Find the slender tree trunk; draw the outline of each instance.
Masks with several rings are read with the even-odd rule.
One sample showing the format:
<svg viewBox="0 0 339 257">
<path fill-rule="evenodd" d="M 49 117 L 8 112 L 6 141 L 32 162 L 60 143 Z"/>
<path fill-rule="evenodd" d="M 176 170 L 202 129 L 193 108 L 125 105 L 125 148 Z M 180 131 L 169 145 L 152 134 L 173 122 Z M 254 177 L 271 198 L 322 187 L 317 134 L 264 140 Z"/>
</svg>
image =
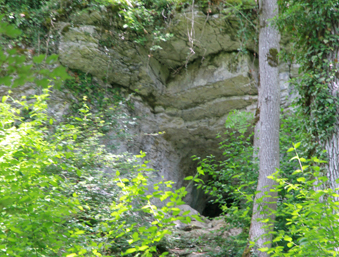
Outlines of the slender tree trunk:
<svg viewBox="0 0 339 257">
<path fill-rule="evenodd" d="M 327 153 L 328 159 L 328 170 L 327 174 L 329 187 L 338 193 L 338 189 L 337 191 L 336 188 L 339 188 L 339 183 L 336 181 L 339 177 L 339 126 L 337 125 L 334 132 L 330 138 L 326 140 L 325 145 L 325 149 Z M 338 201 L 339 197 L 335 197 L 335 200 Z"/>
<path fill-rule="evenodd" d="M 280 102 L 279 74 L 278 71 L 278 57 L 280 36 L 278 30 L 273 27 L 270 20 L 278 14 L 278 7 L 277 0 L 261 0 L 259 3 L 260 16 L 259 51 L 260 87 L 259 88 L 259 111 L 260 109 L 259 128 L 259 174 L 257 191 L 261 191 L 255 195 L 252 220 L 249 234 L 250 240 L 256 242 L 256 247 L 250 251 L 260 257 L 267 256 L 267 254 L 256 250 L 259 248 L 270 247 L 270 244 L 263 244 L 271 240 L 271 236 L 266 234 L 273 228 L 266 226 L 268 225 L 260 220 L 269 218 L 274 220 L 275 215 L 264 211 L 270 208 L 276 210 L 276 193 L 270 192 L 274 185 L 274 181 L 266 177 L 276 172 L 279 167 L 279 124 Z M 263 198 L 266 194 L 268 196 Z M 263 201 L 260 201 L 261 197 Z"/>
<path fill-rule="evenodd" d="M 325 149 L 328 157 L 328 170 L 327 174 L 329 187 L 338 193 L 339 193 L 335 188 L 339 188 L 339 183 L 337 181 L 339 178 L 339 110 L 336 110 L 336 118 L 334 126 L 334 130 L 329 138 L 328 137 L 324 144 Z M 333 76 L 333 77 L 328 84 L 328 87 L 331 95 L 336 99 L 338 98 L 339 82 L 339 76 Z M 338 47 L 335 47 L 333 52 L 326 58 L 329 62 L 329 63 L 336 64 L 339 57 L 339 51 Z M 334 65 L 330 69 L 329 73 L 334 69 L 338 68 L 338 64 L 337 67 L 333 67 Z M 333 34 L 337 34 L 337 30 L 336 32 L 333 28 L 331 32 Z M 338 201 L 339 197 L 335 197 L 335 200 Z"/>
</svg>

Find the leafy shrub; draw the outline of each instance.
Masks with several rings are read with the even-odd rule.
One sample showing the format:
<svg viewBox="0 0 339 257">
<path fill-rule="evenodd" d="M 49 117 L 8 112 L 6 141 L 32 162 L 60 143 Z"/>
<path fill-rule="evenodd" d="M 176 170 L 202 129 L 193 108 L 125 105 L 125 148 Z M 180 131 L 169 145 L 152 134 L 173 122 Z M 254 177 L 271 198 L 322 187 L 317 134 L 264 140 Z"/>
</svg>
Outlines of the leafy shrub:
<svg viewBox="0 0 339 257">
<path fill-rule="evenodd" d="M 271 249 L 264 248 L 260 250 L 267 252 L 272 256 L 336 256 L 338 243 L 338 229 L 339 225 L 338 216 L 338 195 L 336 191 L 331 189 L 326 185 L 328 178 L 323 174 L 327 172 L 324 168 L 323 161 L 315 157 L 308 159 L 299 157 L 296 150 L 301 145 L 298 143 L 288 150 L 295 151 L 296 155 L 290 160 L 297 160 L 299 167 L 292 175 L 295 181 L 292 181 L 288 178 L 284 177 L 279 171 L 270 178 L 277 182 L 276 191 L 286 190 L 290 193 L 284 197 L 284 208 L 280 210 L 280 216 L 285 218 L 287 222 L 284 230 L 279 230 L 275 231 Z M 297 201 L 290 201 L 291 197 L 299 200 Z M 288 247 L 282 247 L 285 243 Z"/>
<path fill-rule="evenodd" d="M 235 111 L 230 113 L 225 123 L 226 130 L 224 134 L 226 139 L 220 143 L 220 148 L 223 152 L 224 159 L 219 162 L 215 161 L 214 156 L 210 156 L 201 160 L 197 156 L 196 159 L 200 160 L 196 176 L 187 179 L 193 179 L 198 187 L 203 189 L 212 198 L 211 202 L 219 205 L 222 210 L 226 220 L 229 225 L 226 229 L 233 228 L 242 228 L 242 233 L 235 237 L 231 237 L 219 243 L 225 254 L 231 253 L 235 256 L 241 256 L 247 243 L 250 224 L 252 214 L 254 194 L 256 189 L 258 176 L 258 162 L 256 153 L 257 149 L 254 149 L 253 144 L 254 137 L 252 125 L 253 116 L 249 113 Z M 285 152 L 289 149 L 288 145 L 294 140 L 299 140 L 303 137 L 300 130 L 298 118 L 295 114 L 291 113 L 281 118 L 280 148 L 281 150 L 281 173 L 292 182 L 296 182 L 296 178 L 292 175 L 295 169 L 295 164 L 288 161 L 291 155 Z M 292 195 L 284 188 L 279 189 L 279 198 L 275 230 L 286 230 L 288 222 L 285 215 L 279 215 L 284 212 L 285 205 L 288 198 L 288 203 L 298 203 L 299 199 L 296 195 Z M 205 183 L 200 177 L 208 174 L 208 178 Z M 278 246 L 287 247 L 286 243 L 280 241 Z"/>
<path fill-rule="evenodd" d="M 127 255 L 138 251 L 145 257 L 157 252 L 156 244 L 167 234 L 171 233 L 169 229 L 180 213 L 176 205 L 184 204 L 181 199 L 186 194 L 185 187 L 174 191 L 171 188 L 172 181 L 160 181 L 154 188 L 154 193 L 148 194 L 148 180 L 150 171 L 146 165 L 128 154 L 119 156 L 110 154 L 100 142 L 101 133 L 98 129 L 105 124 L 98 116 L 95 120 L 97 127 L 91 127 L 92 114 L 86 100 L 75 117 L 77 124 L 57 123 L 47 114 L 48 89 L 44 89 L 42 95 L 37 95 L 28 101 L 25 96 L 20 101 L 3 95 L 0 105 L 0 221 L 0 250 L 4 256 L 94 256 Z M 0 56 L 4 56 L 2 63 L 13 77 L 18 76 L 21 84 L 32 81 L 31 66 L 26 65 L 23 56 L 13 51 L 7 55 L 1 52 Z M 20 32 L 10 25 L 0 21 L 0 32 L 16 37 Z M 55 77 L 68 78 L 64 68 L 57 68 L 51 71 L 46 70 L 40 74 Z M 159 208 L 151 204 L 152 198 L 158 198 L 162 201 L 169 199 L 165 207 Z M 1 77 L 1 83 L 6 82 L 12 86 L 12 78 Z M 42 63 L 44 55 L 33 59 L 36 64 Z M 116 173 L 105 173 L 105 168 L 109 168 Z M 182 221 L 189 222 L 187 217 Z M 166 252 L 158 254 L 165 256 Z M 142 154 L 136 158 L 143 158 Z"/>
<path fill-rule="evenodd" d="M 51 142 L 46 140 L 48 132 L 49 121 L 45 112 L 47 93 L 39 96 L 35 96 L 36 100 L 33 104 L 27 104 L 27 102 L 14 100 L 21 108 L 30 108 L 30 121 L 25 121 L 18 115 L 22 111 L 6 102 L 10 99 L 4 96 L 0 105 L 0 130 L 1 160 L 0 171 L 1 197 L 0 201 L 1 211 L 1 230 L 0 239 L 1 249 L 7 256 L 35 256 L 39 254 L 51 256 L 58 253 L 64 246 L 70 237 L 69 230 L 65 224 L 70 217 L 76 213 L 80 203 L 76 198 L 67 196 L 63 194 L 62 178 L 58 175 L 47 172 L 46 167 L 57 164 L 59 158 L 65 158 L 67 153 L 58 149 L 57 141 Z"/>
<path fill-rule="evenodd" d="M 108 181 L 103 172 L 98 169 L 99 165 L 107 165 L 114 162 L 115 169 L 120 165 L 116 156 L 107 154 L 102 146 L 98 145 L 98 132 L 91 134 L 68 124 L 59 124 L 54 134 L 48 129 L 54 122 L 46 114 L 48 91 L 45 89 L 45 94 L 35 97 L 36 102 L 29 104 L 25 101 L 12 100 L 13 104 L 18 104 L 18 109 L 6 102 L 12 99 L 4 96 L 0 105 L 1 128 L 0 144 L 1 148 L 0 182 L 1 186 L 1 228 L 0 241 L 1 249 L 7 256 L 52 256 L 65 255 L 70 252 L 79 256 L 94 254 L 99 257 L 101 253 L 107 254 L 119 248 L 123 255 L 139 251 L 144 252 L 144 256 L 152 256 L 151 252 L 157 252 L 156 245 L 166 234 L 172 233 L 168 229 L 181 211 L 174 206 L 183 204 L 182 199 L 186 193 L 185 188 L 174 191 L 164 189 L 172 187 L 172 181 L 164 181 L 154 185 L 156 191 L 152 194 L 147 194 L 148 186 L 146 173 L 150 171 L 145 164 L 130 165 L 129 176 L 120 176 L 119 170 L 111 179 L 114 183 Z M 165 207 L 159 209 L 150 202 L 155 197 L 162 201 L 171 198 Z M 29 121 L 19 115 L 22 108 L 29 109 Z M 83 122 L 86 122 L 87 110 L 79 110 L 84 113 Z M 77 140 L 86 132 L 86 139 Z M 163 184 L 164 190 L 160 189 Z"/>
<path fill-rule="evenodd" d="M 315 157 L 307 159 L 301 157 L 297 154 L 293 157 L 292 152 L 298 150 L 303 153 L 307 152 L 307 146 L 300 143 L 295 144 L 293 148 L 288 148 L 288 144 L 293 140 L 303 140 L 303 135 L 297 117 L 291 114 L 282 119 L 280 144 L 281 152 L 281 169 L 269 178 L 276 180 L 277 184 L 275 189 L 278 194 L 278 203 L 277 210 L 265 210 L 269 212 L 273 211 L 277 217 L 274 223 L 273 239 L 271 248 L 264 248 L 260 250 L 266 252 L 271 256 L 335 256 L 337 252 L 338 239 L 338 195 L 336 191 L 329 188 L 327 184 L 326 170 L 323 161 Z M 222 252 L 215 256 L 221 256 L 231 253 L 235 256 L 241 256 L 247 241 L 248 230 L 250 223 L 253 199 L 256 180 L 256 170 L 250 168 L 257 164 L 253 158 L 253 148 L 249 142 L 250 137 L 243 137 L 246 130 L 241 130 L 241 122 L 246 123 L 244 118 L 235 112 L 226 123 L 228 127 L 232 125 L 236 132 L 231 132 L 231 137 L 221 144 L 227 147 L 225 161 L 217 163 L 210 157 L 201 161 L 197 176 L 193 180 L 209 194 L 215 197 L 215 202 L 220 202 L 226 214 L 225 218 L 231 227 L 243 227 L 243 233 L 236 237 L 231 237 L 221 242 Z M 209 174 L 212 179 L 205 183 L 198 176 Z M 234 203 L 230 207 L 225 198 L 230 195 L 234 198 Z M 245 170 L 251 174 L 244 174 Z M 291 160 L 297 160 L 297 164 Z M 255 241 L 250 243 L 254 245 Z"/>
<path fill-rule="evenodd" d="M 250 131 L 253 115 L 249 113 L 234 111 L 228 115 L 225 125 L 226 129 L 225 136 L 226 139 L 220 143 L 220 148 L 223 152 L 224 160 L 217 162 L 214 160 L 214 156 L 210 156 L 200 161 L 197 174 L 194 178 L 185 178 L 194 180 L 198 188 L 202 188 L 213 199 L 209 201 L 219 205 L 223 212 L 226 222 L 230 225 L 223 229 L 238 228 L 242 228 L 243 233 L 235 237 L 228 238 L 219 243 L 223 250 L 218 256 L 223 256 L 223 254 L 231 254 L 237 256 L 241 256 L 243 248 L 246 246 L 247 241 L 248 229 L 250 225 L 252 209 L 252 199 L 256 189 L 257 177 L 257 161 L 253 154 L 254 149 L 252 145 L 253 135 Z M 205 183 L 199 176 L 204 176 L 208 174 L 208 179 Z"/>
</svg>

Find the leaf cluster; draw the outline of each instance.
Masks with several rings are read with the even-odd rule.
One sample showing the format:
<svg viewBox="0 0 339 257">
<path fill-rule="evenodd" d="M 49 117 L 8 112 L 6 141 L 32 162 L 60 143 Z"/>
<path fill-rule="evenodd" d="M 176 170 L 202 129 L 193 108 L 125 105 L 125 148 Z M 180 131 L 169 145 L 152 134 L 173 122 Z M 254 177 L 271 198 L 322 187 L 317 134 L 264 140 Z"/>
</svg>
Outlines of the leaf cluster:
<svg viewBox="0 0 339 257">
<path fill-rule="evenodd" d="M 229 114 L 225 123 L 226 131 L 224 132 L 225 140 L 220 143 L 220 148 L 223 152 L 223 160 L 217 162 L 214 156 L 210 156 L 201 160 L 197 157 L 194 158 L 200 161 L 196 176 L 186 178 L 194 181 L 197 187 L 202 188 L 214 204 L 218 204 L 222 210 L 226 220 L 229 225 L 226 229 L 233 228 L 242 228 L 243 232 L 236 237 L 231 237 L 223 241 L 220 246 L 227 248 L 228 254 L 230 250 L 234 256 L 241 256 L 247 244 L 248 232 L 250 225 L 253 207 L 253 201 L 256 191 L 258 175 L 258 162 L 256 153 L 259 149 L 254 149 L 253 144 L 254 137 L 252 124 L 253 116 L 251 113 L 236 111 Z M 280 174 L 292 183 L 297 182 L 298 177 L 293 173 L 296 167 L 295 163 L 289 162 L 292 153 L 288 151 L 291 142 L 303 138 L 300 122 L 300 117 L 294 113 L 286 113 L 281 119 L 280 142 L 281 169 Z M 275 231 L 286 231 L 288 222 L 285 215 L 279 215 L 284 212 L 286 203 L 293 204 L 298 203 L 300 199 L 283 187 L 279 192 L 278 210 L 276 213 Z M 279 241 L 279 246 L 283 247 L 287 247 L 283 241 Z M 305 153 L 305 147 L 300 146 L 299 150 Z"/>
<path fill-rule="evenodd" d="M 338 209 L 338 195 L 335 190 L 329 189 L 327 183 L 328 179 L 322 164 L 326 162 L 314 157 L 307 159 L 300 157 L 297 153 L 297 148 L 301 145 L 298 143 L 288 150 L 296 154 L 291 160 L 297 160 L 299 167 L 292 175 L 296 179 L 293 181 L 281 175 L 279 171 L 270 178 L 276 181 L 277 185 L 274 191 L 279 192 L 286 189 L 289 194 L 285 195 L 283 207 L 274 212 L 281 217 L 285 218 L 287 222 L 284 230 L 278 229 L 274 232 L 273 246 L 269 249 L 264 247 L 261 251 L 267 252 L 272 256 L 336 256 L 336 247 L 338 243 L 338 221 L 337 217 Z M 296 199 L 291 201 L 292 197 Z"/>
<path fill-rule="evenodd" d="M 48 88 L 52 80 L 54 80 L 55 87 L 60 87 L 60 81 L 69 78 L 64 67 L 60 66 L 56 67 L 57 61 L 57 56 L 55 55 L 47 56 L 43 54 L 33 57 L 31 61 L 26 56 L 22 54 L 15 48 L 10 47 L 7 50 L 0 46 L 0 60 L 1 74 L 0 83 L 7 86 L 16 87 L 24 84 L 28 82 L 33 82 L 37 85 L 43 88 Z M 1 32 L 12 38 L 17 38 L 22 32 L 14 27 L 14 26 L 2 21 L 0 21 L 0 32 Z M 0 20 L 2 19 L 5 15 L 0 15 Z M 56 78 L 61 79 L 61 80 L 56 80 Z"/>
<path fill-rule="evenodd" d="M 109 153 L 100 142 L 101 134 L 96 127 L 91 127 L 91 122 L 96 121 L 102 124 L 100 117 L 94 119 L 84 96 L 82 106 L 74 118 L 78 123 L 73 124 L 57 122 L 47 113 L 49 90 L 45 88 L 42 95 L 36 95 L 30 98 L 24 96 L 19 100 L 6 96 L 2 97 L 0 106 L 0 250 L 4 256 L 111 256 L 128 255 L 138 252 L 144 256 L 151 256 L 158 251 L 156 245 L 166 235 L 172 232 L 168 229 L 174 225 L 173 221 L 179 219 L 185 222 L 191 222 L 189 217 L 182 218 L 178 205 L 183 204 L 182 198 L 186 193 L 185 188 L 172 190 L 172 181 L 161 181 L 154 186 L 154 191 L 150 194 L 148 182 L 151 170 L 147 168 L 147 164 L 134 159 L 145 157 L 144 153 L 134 157 L 129 154 L 116 155 Z M 22 84 L 32 81 L 28 73 L 20 74 L 27 64 L 21 61 L 19 69 L 4 52 L 0 55 L 7 57 L 2 61 L 5 67 L 14 67 L 10 71 L 23 78 Z M 2 22 L 2 30 L 9 35 L 20 34 L 11 26 Z M 152 204 L 154 197 L 167 202 L 161 209 Z M 39 65 L 46 56 L 38 56 L 32 60 Z M 52 78 L 61 76 L 58 70 L 52 70 L 50 74 Z M 18 54 L 13 52 L 12 57 L 16 60 L 24 59 Z M 158 254 L 164 256 L 166 252 Z"/>
<path fill-rule="evenodd" d="M 281 11 L 277 24 L 282 32 L 289 35 L 293 40 L 292 51 L 289 55 L 289 61 L 300 64 L 299 74 L 302 76 L 293 82 L 300 96 L 298 100 L 301 113 L 304 113 L 305 124 L 304 128 L 309 134 L 312 142 L 323 142 L 331 135 L 337 120 L 338 101 L 335 88 L 338 80 L 338 61 L 335 53 L 337 53 L 339 48 L 339 37 L 337 31 L 339 14 L 338 10 L 339 6 L 337 1 L 327 1 L 323 0 L 307 1 L 309 0 L 295 1 L 280 1 Z"/>
<path fill-rule="evenodd" d="M 78 110 L 83 109 L 82 114 L 91 109 L 89 115 L 87 115 L 89 123 L 87 125 L 108 137 L 109 132 L 114 131 L 114 136 L 127 138 L 131 136 L 127 132 L 127 125 L 134 125 L 136 122 L 136 118 L 131 117 L 123 110 L 123 106 L 127 106 L 132 109 L 134 108 L 132 104 L 124 98 L 119 89 L 111 86 L 103 86 L 94 80 L 92 75 L 76 70 L 69 69 L 68 72 L 72 78 L 65 80 L 61 88 L 70 91 L 74 97 L 70 98 L 71 106 L 71 112 L 74 117 L 68 121 L 72 124 L 76 124 L 81 125 L 81 123 Z"/>
</svg>

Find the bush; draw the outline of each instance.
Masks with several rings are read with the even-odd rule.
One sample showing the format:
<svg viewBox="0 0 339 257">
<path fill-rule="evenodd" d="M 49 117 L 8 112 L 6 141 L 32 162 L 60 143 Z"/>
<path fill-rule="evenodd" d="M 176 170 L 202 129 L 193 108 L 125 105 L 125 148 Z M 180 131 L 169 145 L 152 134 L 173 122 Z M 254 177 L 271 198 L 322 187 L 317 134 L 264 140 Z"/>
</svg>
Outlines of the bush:
<svg viewBox="0 0 339 257">
<path fill-rule="evenodd" d="M 328 187 L 325 162 L 315 157 L 307 159 L 299 157 L 297 150 L 304 154 L 307 150 L 307 143 L 295 143 L 291 149 L 287 145 L 294 140 L 305 140 L 299 125 L 298 117 L 291 114 L 282 119 L 280 142 L 281 156 L 281 168 L 271 178 L 277 182 L 275 189 L 278 195 L 278 205 L 276 210 L 265 210 L 269 213 L 273 211 L 275 216 L 273 236 L 271 248 L 265 248 L 259 249 L 273 256 L 337 256 L 339 218 L 338 220 L 338 192 Z M 196 176 L 191 178 L 207 193 L 214 197 L 214 202 L 219 203 L 225 212 L 225 218 L 231 227 L 243 227 L 243 233 L 236 237 L 231 237 L 221 242 L 224 252 L 217 256 L 223 256 L 227 253 L 233 256 L 241 256 L 246 245 L 251 217 L 253 199 L 256 186 L 256 161 L 253 157 L 253 148 L 250 142 L 252 136 L 245 133 L 247 127 L 240 124 L 246 124 L 245 115 L 235 112 L 229 116 L 226 126 L 234 131 L 225 131 L 229 138 L 220 144 L 225 149 L 225 160 L 218 163 L 211 157 L 202 160 Z M 208 174 L 211 179 L 206 184 L 198 177 Z M 228 197 L 232 197 L 234 201 L 230 204 L 224 200 Z M 250 242 L 252 246 L 256 242 Z"/>
<path fill-rule="evenodd" d="M 169 229 L 181 211 L 175 206 L 185 203 L 181 200 L 186 194 L 185 187 L 175 191 L 165 189 L 172 187 L 172 181 L 162 181 L 154 186 L 154 194 L 147 194 L 149 186 L 147 182 L 149 170 L 144 163 L 138 164 L 130 158 L 128 174 L 123 176 L 116 170 L 122 163 L 126 169 L 126 160 L 120 161 L 118 156 L 108 154 L 98 140 L 101 134 L 92 130 L 87 131 L 68 124 L 59 124 L 53 133 L 50 129 L 53 122 L 46 113 L 48 94 L 47 88 L 43 95 L 35 96 L 35 102 L 30 104 L 3 96 L 0 106 L 0 132 L 1 160 L 0 171 L 1 197 L 0 201 L 1 211 L 1 228 L 0 241 L 1 249 L 7 256 L 75 256 L 109 254 L 118 250 L 124 255 L 139 251 L 144 252 L 143 256 L 152 256 L 151 252 L 157 252 L 156 245 L 164 236 L 171 233 Z M 159 198 L 163 201 L 170 198 L 166 206 L 159 209 L 151 203 L 152 198 Z M 117 172 L 113 175 L 107 175 L 99 168 L 110 167 Z M 82 120 L 84 124 L 90 113 L 87 109 L 79 109 L 83 115 Z M 28 121 L 19 114 L 25 109 L 30 110 Z M 139 157 L 145 157 L 143 152 Z M 14 104 L 20 106 L 15 109 Z"/>
<path fill-rule="evenodd" d="M 36 101 L 31 105 L 24 101 L 13 100 L 13 104 L 17 104 L 20 108 L 14 108 L 9 102 L 10 98 L 4 96 L 0 105 L 0 140 L 1 150 L 0 171 L 1 197 L 0 201 L 1 211 L 1 230 L 0 239 L 1 249 L 7 256 L 36 256 L 36 254 L 54 256 L 67 244 L 71 234 L 65 223 L 77 213 L 81 205 L 76 197 L 69 197 L 63 194 L 64 189 L 63 180 L 58 174 L 53 174 L 47 171 L 47 167 L 57 164 L 59 158 L 66 158 L 67 152 L 60 151 L 57 141 L 51 142 L 46 140 L 48 133 L 48 124 L 53 122 L 45 114 L 47 96 L 46 91 L 44 95 L 35 96 Z M 30 109 L 30 121 L 24 121 L 19 115 L 23 109 Z M 71 134 L 64 137 L 64 143 L 69 143 Z"/>
<path fill-rule="evenodd" d="M 277 182 L 276 191 L 287 190 L 288 194 L 285 199 L 282 199 L 284 208 L 280 208 L 278 211 L 280 218 L 286 219 L 286 225 L 284 229 L 275 231 L 271 249 L 264 248 L 260 250 L 267 252 L 272 256 L 336 256 L 337 252 L 339 231 L 338 208 L 338 195 L 336 191 L 329 188 L 326 184 L 328 178 L 324 174 L 327 172 L 322 163 L 327 163 L 315 157 L 308 159 L 299 157 L 296 150 L 301 145 L 298 143 L 288 150 L 295 151 L 296 155 L 290 160 L 296 160 L 300 166 L 292 175 L 295 181 L 285 177 L 279 171 L 270 178 Z M 291 199 L 297 199 L 297 201 L 291 201 Z M 287 247 L 283 247 L 286 243 Z"/>
<path fill-rule="evenodd" d="M 242 228 L 242 233 L 235 237 L 231 237 L 224 240 L 220 244 L 228 255 L 231 253 L 235 256 L 241 256 L 248 241 L 248 235 L 253 208 L 253 201 L 258 179 L 258 162 L 256 153 L 257 149 L 254 149 L 253 144 L 254 137 L 252 124 L 253 116 L 249 113 L 235 111 L 230 113 L 225 123 L 226 130 L 224 133 L 226 139 L 220 143 L 220 148 L 223 152 L 224 159 L 219 162 L 215 161 L 214 156 L 210 156 L 201 160 L 196 157 L 200 161 L 198 167 L 197 175 L 187 179 L 193 179 L 196 183 L 197 187 L 201 188 L 212 198 L 211 202 L 219 205 L 222 210 L 226 221 L 230 225 L 224 229 L 237 228 Z M 286 153 L 292 141 L 299 140 L 303 137 L 297 124 L 300 124 L 299 119 L 295 114 L 291 113 L 281 118 L 280 145 L 281 155 L 281 169 L 280 174 L 288 179 L 292 182 L 296 182 L 296 177 L 292 175 L 295 169 L 295 164 L 288 161 L 292 153 Z M 279 199 L 275 227 L 276 231 L 283 231 L 287 230 L 287 221 L 285 216 L 280 214 L 284 212 L 286 202 L 293 204 L 301 200 L 296 195 L 292 195 L 284 188 L 279 189 Z M 283 241 L 279 241 L 279 245 L 287 250 L 287 245 Z M 200 177 L 206 175 L 209 177 L 206 183 Z"/>
<path fill-rule="evenodd" d="M 19 100 L 3 95 L 0 105 L 0 221 L 0 250 L 4 256 L 103 256 L 134 255 L 151 256 L 158 251 L 156 245 L 166 235 L 172 233 L 169 229 L 178 218 L 180 211 L 176 206 L 184 203 L 180 200 L 186 195 L 185 187 L 174 191 L 170 181 L 161 181 L 154 186 L 154 193 L 148 194 L 148 179 L 151 172 L 144 163 L 135 159 L 144 157 L 144 153 L 138 156 L 110 154 L 100 142 L 100 127 L 106 124 L 99 116 L 94 119 L 89 107 L 86 103 L 86 96 L 77 116 L 70 118 L 71 123 L 56 123 L 47 113 L 49 90 L 45 88 L 42 95 L 37 95 L 27 100 L 25 96 Z M 19 77 L 20 81 L 15 86 L 32 81 L 32 66 L 24 64 L 26 59 L 15 51 L 10 51 L 7 55 L 0 51 L 2 63 L 7 69 L 6 77 L 1 77 L 0 82 L 12 85 L 13 77 Z M 0 21 L 0 32 L 13 37 L 21 33 L 12 26 Z M 68 78 L 64 68 L 58 67 L 47 73 L 51 77 Z M 166 205 L 159 209 L 151 203 L 153 198 L 158 198 L 162 201 L 169 199 Z M 45 56 L 39 56 L 33 59 L 36 64 L 40 64 Z M 105 173 L 105 167 L 115 172 L 109 174 Z M 47 71 L 41 72 L 36 69 L 43 76 Z M 94 120 L 96 127 L 90 126 Z M 182 222 L 189 222 L 188 217 Z M 164 256 L 166 252 L 158 254 Z"/>
</svg>

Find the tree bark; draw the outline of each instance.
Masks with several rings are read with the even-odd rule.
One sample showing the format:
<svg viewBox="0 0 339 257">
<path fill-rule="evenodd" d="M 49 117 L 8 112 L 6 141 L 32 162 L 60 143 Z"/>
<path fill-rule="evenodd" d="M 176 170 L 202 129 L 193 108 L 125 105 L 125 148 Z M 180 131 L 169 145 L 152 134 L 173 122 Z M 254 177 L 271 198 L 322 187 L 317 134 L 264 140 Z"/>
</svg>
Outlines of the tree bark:
<svg viewBox="0 0 339 257">
<path fill-rule="evenodd" d="M 329 187 L 333 190 L 338 194 L 339 192 L 336 188 L 339 188 L 339 183 L 337 181 L 339 178 L 339 110 L 336 110 L 336 118 L 334 126 L 334 130 L 331 135 L 327 139 L 324 144 L 324 147 L 326 151 L 328 159 L 328 170 L 327 174 Z M 339 76 L 337 75 L 332 78 L 328 84 L 329 91 L 332 96 L 336 99 L 338 99 L 339 81 Z M 333 52 L 327 56 L 328 63 L 336 64 L 339 56 L 339 51 L 338 47 L 335 47 Z M 330 68 L 330 73 L 332 69 L 338 69 L 338 65 L 332 65 L 335 67 Z M 333 34 L 337 34 L 337 30 L 336 32 L 333 28 L 331 32 Z M 339 197 L 335 197 L 334 200 L 339 202 Z"/>
<path fill-rule="evenodd" d="M 259 42 L 259 69 L 260 74 L 259 97 L 259 106 L 260 112 L 259 125 L 259 174 L 257 191 L 261 191 L 255 195 L 253 213 L 249 235 L 251 241 L 256 243 L 250 254 L 255 254 L 260 257 L 269 256 L 264 252 L 258 251 L 259 248 L 270 247 L 270 244 L 263 244 L 271 240 L 271 236 L 267 233 L 273 228 L 271 226 L 267 227 L 267 224 L 260 221 L 269 218 L 274 220 L 275 215 L 270 212 L 268 208 L 276 209 L 277 194 L 270 192 L 276 182 L 266 177 L 274 174 L 279 167 L 279 125 L 280 103 L 280 90 L 279 83 L 278 60 L 279 46 L 280 36 L 278 30 L 272 26 L 270 19 L 274 18 L 278 13 L 278 7 L 277 0 L 259 0 L 260 23 Z M 262 201 L 258 200 L 266 195 Z"/>
<path fill-rule="evenodd" d="M 339 192 L 336 188 L 339 188 L 339 183 L 336 181 L 339 177 L 339 128 L 338 124 L 335 128 L 335 130 L 330 138 L 326 140 L 325 145 L 325 149 L 327 153 L 328 159 L 328 165 L 327 163 L 328 169 L 327 175 L 328 179 L 328 186 L 338 194 Z M 337 201 L 339 200 L 339 197 L 334 197 L 334 200 Z"/>
</svg>

